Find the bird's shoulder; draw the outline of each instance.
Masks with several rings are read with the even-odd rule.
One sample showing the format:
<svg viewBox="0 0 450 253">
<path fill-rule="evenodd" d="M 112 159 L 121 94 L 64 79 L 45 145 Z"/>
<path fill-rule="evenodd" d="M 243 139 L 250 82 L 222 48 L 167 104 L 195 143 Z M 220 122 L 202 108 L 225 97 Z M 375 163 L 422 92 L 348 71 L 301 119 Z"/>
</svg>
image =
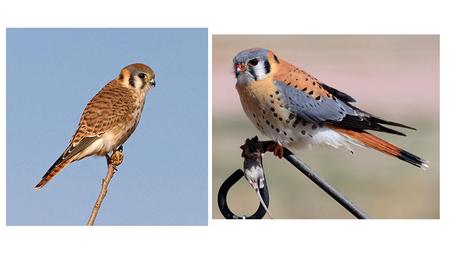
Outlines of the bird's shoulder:
<svg viewBox="0 0 450 253">
<path fill-rule="evenodd" d="M 135 107 L 134 98 L 135 95 L 127 88 L 123 86 L 115 80 L 110 82 L 92 98 L 85 108 L 80 119 L 79 126 L 77 133 L 82 135 L 86 134 L 89 135 L 102 133 L 121 120 L 127 115 L 131 114 Z"/>
<path fill-rule="evenodd" d="M 285 61 L 281 61 L 279 67 L 276 72 L 273 76 L 273 81 L 282 85 L 285 85 L 304 93 L 308 96 L 315 99 L 326 98 L 333 98 L 333 94 L 328 90 L 323 85 L 318 79 L 299 68 Z"/>
</svg>

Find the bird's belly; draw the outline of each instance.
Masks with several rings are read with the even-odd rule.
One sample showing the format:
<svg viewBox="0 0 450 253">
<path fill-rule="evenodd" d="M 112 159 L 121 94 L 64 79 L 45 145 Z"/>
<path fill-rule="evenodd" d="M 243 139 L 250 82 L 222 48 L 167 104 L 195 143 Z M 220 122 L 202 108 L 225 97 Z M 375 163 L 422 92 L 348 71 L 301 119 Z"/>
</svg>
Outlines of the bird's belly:
<svg viewBox="0 0 450 253">
<path fill-rule="evenodd" d="M 139 121 L 140 113 L 134 123 L 130 124 L 121 124 L 116 126 L 107 132 L 104 133 L 99 139 L 94 142 L 87 148 L 83 152 L 78 159 L 90 155 L 103 156 L 107 154 L 117 148 L 125 142 L 135 130 Z"/>
<path fill-rule="evenodd" d="M 286 104 L 283 103 L 283 99 L 275 90 L 261 94 L 251 89 L 238 89 L 243 109 L 247 116 L 259 131 L 273 140 L 284 146 L 296 148 L 300 148 L 317 144 L 325 144 L 337 147 L 343 145 L 347 146 L 349 140 L 344 136 L 327 127 L 322 123 L 315 123 L 309 122 L 297 116 L 287 108 Z"/>
<path fill-rule="evenodd" d="M 133 133 L 137 126 L 138 122 L 138 120 L 132 125 L 124 125 L 118 126 L 103 135 L 101 139 L 102 141 L 102 146 L 97 155 L 105 155 L 110 152 L 117 148 L 125 142 L 130 136 Z"/>
</svg>

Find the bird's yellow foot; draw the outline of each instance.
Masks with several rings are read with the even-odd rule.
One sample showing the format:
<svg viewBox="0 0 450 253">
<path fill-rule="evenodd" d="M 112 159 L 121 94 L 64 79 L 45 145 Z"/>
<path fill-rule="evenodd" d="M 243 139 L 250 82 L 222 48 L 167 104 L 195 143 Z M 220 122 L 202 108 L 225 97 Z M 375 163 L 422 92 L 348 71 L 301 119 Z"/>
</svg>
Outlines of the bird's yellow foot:
<svg viewBox="0 0 450 253">
<path fill-rule="evenodd" d="M 108 162 L 114 166 L 118 166 L 122 163 L 124 156 L 123 152 L 123 147 L 121 146 L 116 150 L 114 150 Z"/>
<path fill-rule="evenodd" d="M 282 157 L 283 159 L 283 146 L 278 143 L 273 143 L 275 144 L 272 144 L 267 147 L 267 151 L 273 152 L 275 156 L 276 156 L 281 159 Z"/>
</svg>

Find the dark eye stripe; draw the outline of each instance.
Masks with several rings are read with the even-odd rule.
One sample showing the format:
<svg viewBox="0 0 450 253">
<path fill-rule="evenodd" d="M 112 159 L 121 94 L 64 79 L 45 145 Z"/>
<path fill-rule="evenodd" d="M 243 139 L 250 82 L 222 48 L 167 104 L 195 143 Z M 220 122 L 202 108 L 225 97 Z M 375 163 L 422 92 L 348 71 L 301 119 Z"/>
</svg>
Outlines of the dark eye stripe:
<svg viewBox="0 0 450 253">
<path fill-rule="evenodd" d="M 252 75 L 255 80 L 258 80 L 257 76 L 253 68 L 249 68 L 248 70 L 251 75 Z"/>
<path fill-rule="evenodd" d="M 271 68 L 270 64 L 268 60 L 265 60 L 264 64 L 265 72 L 266 74 L 270 73 L 271 69 Z"/>
<path fill-rule="evenodd" d="M 144 79 L 146 76 L 147 75 L 143 73 L 139 73 L 138 76 L 139 78 Z"/>
</svg>

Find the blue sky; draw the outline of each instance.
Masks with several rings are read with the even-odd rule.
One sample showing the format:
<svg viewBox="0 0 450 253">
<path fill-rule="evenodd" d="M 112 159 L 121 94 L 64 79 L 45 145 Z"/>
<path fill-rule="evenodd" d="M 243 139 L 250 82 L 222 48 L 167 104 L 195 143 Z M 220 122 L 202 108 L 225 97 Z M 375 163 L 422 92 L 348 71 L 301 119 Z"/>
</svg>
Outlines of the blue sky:
<svg viewBox="0 0 450 253">
<path fill-rule="evenodd" d="M 100 189 L 100 182 L 106 172 L 106 163 L 104 157 L 89 157 L 68 166 L 41 190 L 34 190 L 34 186 L 67 146 L 86 104 L 106 83 L 117 76 L 121 68 L 131 63 L 142 62 L 152 67 L 156 74 L 157 87 L 149 92 L 139 126 L 124 146 L 125 159 L 113 179 L 96 221 L 96 225 L 207 225 L 208 203 L 207 146 L 208 44 L 207 29 L 7 29 L 7 225 L 85 225 Z"/>
</svg>

